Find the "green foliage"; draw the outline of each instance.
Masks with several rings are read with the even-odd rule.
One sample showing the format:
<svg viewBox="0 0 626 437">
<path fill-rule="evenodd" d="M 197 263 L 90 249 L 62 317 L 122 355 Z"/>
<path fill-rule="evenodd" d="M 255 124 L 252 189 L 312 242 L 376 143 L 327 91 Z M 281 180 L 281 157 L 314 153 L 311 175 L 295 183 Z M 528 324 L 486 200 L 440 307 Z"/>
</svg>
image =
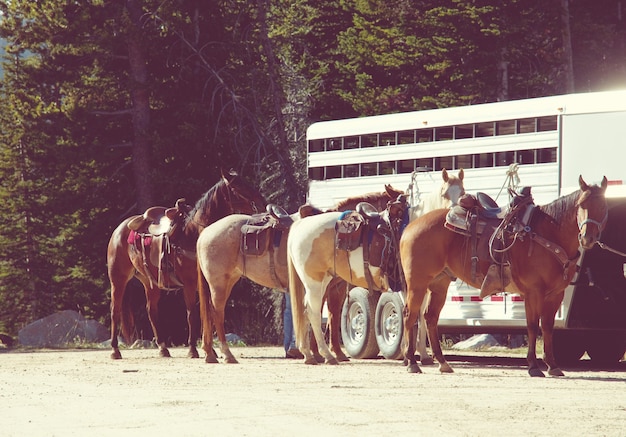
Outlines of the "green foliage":
<svg viewBox="0 0 626 437">
<path fill-rule="evenodd" d="M 322 1 L 300 0 L 122 1 L 61 2 L 57 1 L 18 2 L 0 0 L 0 36 L 6 44 L 0 92 L 0 198 L 4 211 L 0 219 L 0 329 L 14 334 L 22 325 L 58 309 L 75 309 L 103 321 L 109 317 L 105 249 L 111 232 L 125 216 L 138 212 L 140 188 L 150 188 L 156 204 L 169 205 L 182 196 L 192 203 L 217 181 L 222 170 L 234 168 L 259 185 L 266 197 L 292 211 L 304 201 L 307 186 L 305 132 L 311 121 L 563 93 L 566 67 L 560 2 L 539 2 L 535 0 L 474 1 L 458 0 Z M 622 84 L 626 69 L 623 21 L 616 20 L 617 0 L 610 0 L 601 8 L 585 0 L 570 3 L 576 87 L 583 92 Z M 274 311 L 276 293 L 245 285 L 233 298 L 241 319 L 233 328 L 250 341 L 276 337 L 280 311 Z M 145 85 L 149 95 L 149 123 L 146 131 L 135 132 L 132 95 L 138 85 L 128 65 L 135 59 L 128 49 L 131 42 L 141 49 L 147 73 Z M 137 140 L 148 144 L 149 175 L 137 175 Z M 139 27 L 128 9 L 140 6 Z M 263 328 L 269 320 L 257 314 L 268 314 L 272 328 Z"/>
</svg>

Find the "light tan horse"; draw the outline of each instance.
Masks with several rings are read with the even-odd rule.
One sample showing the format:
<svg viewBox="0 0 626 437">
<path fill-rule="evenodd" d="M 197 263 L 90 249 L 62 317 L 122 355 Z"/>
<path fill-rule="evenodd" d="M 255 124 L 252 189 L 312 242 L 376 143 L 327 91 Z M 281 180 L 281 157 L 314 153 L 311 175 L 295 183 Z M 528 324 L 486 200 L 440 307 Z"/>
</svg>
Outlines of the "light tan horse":
<svg viewBox="0 0 626 437">
<path fill-rule="evenodd" d="M 580 190 L 562 197 L 547 205 L 535 207 L 527 225 L 507 232 L 509 245 L 507 252 L 512 283 L 504 290 L 523 294 L 525 304 L 529 345 L 527 357 L 530 376 L 545 376 L 539 367 L 536 356 L 536 341 L 541 323 L 544 345 L 544 360 L 548 367 L 549 376 L 562 376 L 553 353 L 553 332 L 555 316 L 564 296 L 564 290 L 574 275 L 580 247 L 587 250 L 596 243 L 607 221 L 608 209 L 604 195 L 608 181 L 604 178 L 600 186 L 590 186 L 580 176 L 579 180 Z M 405 230 L 400 240 L 400 254 L 407 285 L 407 295 L 404 313 L 405 359 L 410 373 L 421 372 L 414 355 L 415 334 L 410 328 L 416 322 L 427 290 L 431 290 L 431 299 L 425 316 L 434 355 L 440 365 L 440 372 L 453 372 L 441 350 L 437 325 L 440 313 L 445 301 L 450 278 L 443 270 L 447 269 L 471 286 L 478 288 L 492 261 L 479 261 L 477 269 L 482 275 L 472 275 L 472 254 L 470 238 L 444 228 L 447 210 L 435 210 L 410 223 Z"/>
<path fill-rule="evenodd" d="M 217 357 L 212 349 L 213 331 L 214 327 L 226 363 L 237 363 L 228 346 L 224 328 L 225 306 L 234 286 L 243 276 L 260 285 L 282 291 L 287 291 L 288 281 L 286 246 L 289 229 L 283 230 L 278 246 L 257 256 L 243 254 L 240 247 L 242 235 L 241 228 L 252 220 L 250 215 L 234 214 L 217 221 L 203 230 L 197 241 L 198 278 L 200 298 L 201 316 L 203 327 L 203 349 L 206 351 L 206 363 L 217 363 Z M 389 201 L 403 193 L 386 184 L 384 192 L 368 193 L 347 199 L 339 203 L 336 208 L 342 210 L 353 209 L 359 202 L 366 201 L 383 210 Z M 338 283 L 336 289 L 332 287 L 331 298 L 341 302 L 337 313 L 334 305 L 329 305 L 329 328 L 331 332 L 338 332 L 339 319 L 345 291 L 341 293 L 341 287 Z M 347 360 L 341 349 L 337 334 L 332 335 L 334 352 L 343 360 Z M 290 216 L 293 222 L 300 219 L 299 212 Z"/>
</svg>

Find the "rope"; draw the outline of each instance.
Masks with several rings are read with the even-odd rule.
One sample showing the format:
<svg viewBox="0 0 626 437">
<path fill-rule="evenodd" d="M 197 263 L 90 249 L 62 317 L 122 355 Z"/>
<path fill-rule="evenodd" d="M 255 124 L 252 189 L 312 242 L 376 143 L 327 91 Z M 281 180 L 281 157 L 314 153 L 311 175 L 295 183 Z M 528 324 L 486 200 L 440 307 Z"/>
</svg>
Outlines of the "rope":
<svg viewBox="0 0 626 437">
<path fill-rule="evenodd" d="M 602 242 L 598 241 L 597 244 L 603 249 L 616 254 L 623 257 L 626 257 L 626 253 L 622 252 L 619 251 L 609 246 Z"/>
<path fill-rule="evenodd" d="M 521 181 L 518 174 L 519 164 L 517 163 L 511 163 L 506 173 L 506 177 L 504 182 L 498 193 L 495 200 L 496 202 L 505 186 L 507 186 L 509 190 L 516 191 Z"/>
</svg>

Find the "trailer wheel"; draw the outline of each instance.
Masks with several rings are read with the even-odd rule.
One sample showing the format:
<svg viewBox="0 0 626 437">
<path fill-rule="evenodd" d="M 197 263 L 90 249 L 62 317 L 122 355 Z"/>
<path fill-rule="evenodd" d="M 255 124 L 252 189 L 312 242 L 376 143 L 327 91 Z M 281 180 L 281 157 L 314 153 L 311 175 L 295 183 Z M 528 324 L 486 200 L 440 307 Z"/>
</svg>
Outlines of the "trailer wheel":
<svg viewBox="0 0 626 437">
<path fill-rule="evenodd" d="M 555 329 L 553 333 L 553 350 L 556 361 L 560 365 L 569 365 L 577 363 L 585 352 L 587 344 L 586 337 L 584 332 L 565 330 L 561 330 Z"/>
<path fill-rule="evenodd" d="M 620 361 L 624 356 L 626 348 L 626 334 L 622 331 L 594 331 L 588 333 L 587 346 L 587 352 L 594 364 L 605 365 L 613 365 Z"/>
<path fill-rule="evenodd" d="M 369 291 L 360 287 L 355 287 L 350 290 L 343 306 L 341 320 L 341 331 L 343 344 L 346 351 L 350 356 L 357 359 L 374 358 L 378 355 L 378 347 L 375 334 L 373 313 L 378 299 L 378 293 L 373 293 L 370 295 Z"/>
<path fill-rule="evenodd" d="M 380 298 L 376 307 L 375 320 L 375 329 L 377 345 L 382 355 L 387 359 L 395 360 L 403 358 L 401 343 L 403 332 L 403 303 L 401 297 L 398 292 L 386 292 L 381 294 Z"/>
</svg>

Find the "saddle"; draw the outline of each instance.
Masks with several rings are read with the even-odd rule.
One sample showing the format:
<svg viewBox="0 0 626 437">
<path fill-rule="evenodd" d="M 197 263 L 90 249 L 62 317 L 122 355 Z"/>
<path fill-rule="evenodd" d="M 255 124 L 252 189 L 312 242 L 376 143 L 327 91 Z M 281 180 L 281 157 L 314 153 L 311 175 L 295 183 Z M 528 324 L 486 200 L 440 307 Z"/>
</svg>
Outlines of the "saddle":
<svg viewBox="0 0 626 437">
<path fill-rule="evenodd" d="M 261 256 L 268 250 L 273 250 L 274 247 L 279 247 L 281 242 L 281 238 L 284 231 L 289 229 L 293 221 L 289 214 L 282 208 L 273 204 L 269 204 L 266 208 L 266 212 L 264 213 L 253 215 L 241 228 L 242 235 L 240 247 L 242 254 L 254 256 Z"/>
<path fill-rule="evenodd" d="M 398 257 L 398 244 L 402 223 L 409 220 L 405 213 L 409 210 L 405 198 L 403 194 L 395 201 L 389 203 L 387 208 L 388 214 L 387 220 L 368 202 L 360 202 L 354 211 L 346 211 L 339 218 L 335 225 L 335 250 L 353 251 L 360 247 L 363 247 L 363 255 L 366 277 L 370 290 L 374 288 L 369 266 L 378 267 L 383 271 L 388 278 L 392 278 L 393 286 L 397 287 L 398 277 L 397 270 L 399 266 Z"/>
<path fill-rule="evenodd" d="M 448 229 L 469 238 L 471 251 L 471 276 L 473 281 L 482 282 L 481 291 L 481 298 L 502 290 L 511 282 L 510 268 L 506 254 L 506 249 L 508 242 L 508 236 L 529 229 L 529 224 L 535 207 L 529 187 L 525 187 L 518 193 L 511 191 L 513 199 L 508 208 L 503 211 L 491 197 L 484 193 L 478 193 L 474 195 L 466 194 L 460 198 L 458 204 L 449 209 L 444 226 Z"/>
<path fill-rule="evenodd" d="M 153 236 L 157 236 L 165 234 L 172 233 L 176 224 L 181 221 L 176 218 L 183 218 L 187 216 L 191 210 L 190 206 L 185 204 L 185 198 L 177 199 L 174 207 L 170 208 L 159 206 L 150 207 L 141 215 L 135 217 L 127 223 L 129 229 L 141 234 L 149 234 Z"/>
<path fill-rule="evenodd" d="M 192 207 L 185 203 L 185 198 L 177 199 L 174 207 L 170 208 L 159 206 L 148 208 L 143 215 L 136 216 L 128 222 L 127 226 L 131 231 L 128 238 L 128 243 L 142 254 L 143 265 L 152 285 L 156 283 L 158 288 L 166 290 L 180 289 L 184 283 L 175 275 L 175 251 L 178 230 L 182 226 Z"/>
</svg>

